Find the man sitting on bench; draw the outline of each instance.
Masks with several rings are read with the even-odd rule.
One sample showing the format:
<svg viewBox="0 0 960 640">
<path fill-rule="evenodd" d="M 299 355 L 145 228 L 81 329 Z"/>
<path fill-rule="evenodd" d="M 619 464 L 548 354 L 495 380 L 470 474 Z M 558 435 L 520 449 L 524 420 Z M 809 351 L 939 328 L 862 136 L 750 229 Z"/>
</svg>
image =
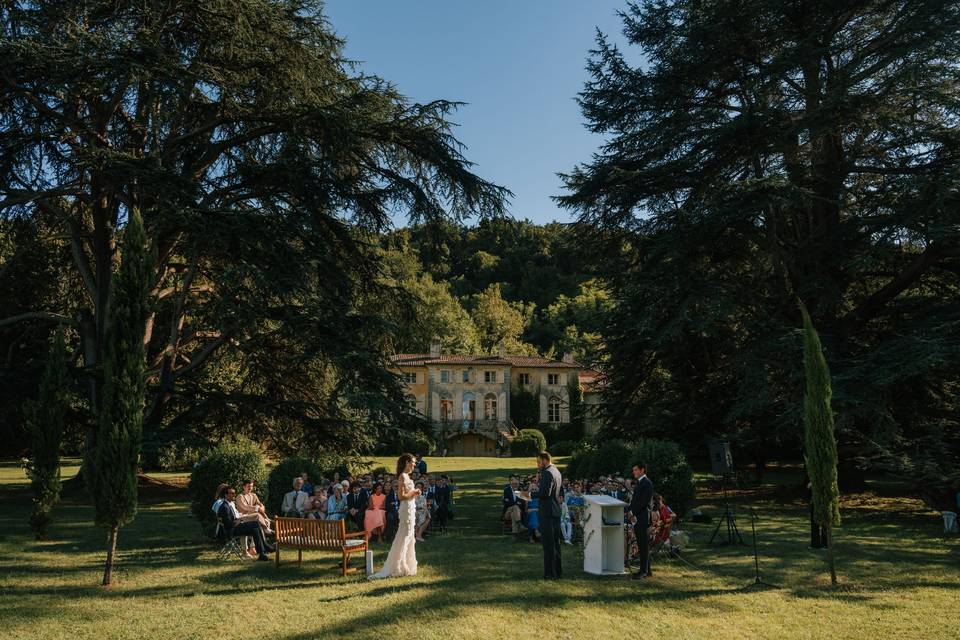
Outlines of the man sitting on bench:
<svg viewBox="0 0 960 640">
<path fill-rule="evenodd" d="M 217 511 L 218 516 L 222 524 L 226 541 L 238 536 L 249 536 L 253 538 L 259 561 L 269 561 L 267 553 L 273 551 L 272 547 L 268 546 L 263 536 L 262 530 L 255 514 L 250 514 L 253 518 L 244 518 L 238 511 L 234 502 L 236 495 L 236 490 L 231 486 L 227 485 L 221 489 L 218 497 L 222 501 Z"/>
</svg>

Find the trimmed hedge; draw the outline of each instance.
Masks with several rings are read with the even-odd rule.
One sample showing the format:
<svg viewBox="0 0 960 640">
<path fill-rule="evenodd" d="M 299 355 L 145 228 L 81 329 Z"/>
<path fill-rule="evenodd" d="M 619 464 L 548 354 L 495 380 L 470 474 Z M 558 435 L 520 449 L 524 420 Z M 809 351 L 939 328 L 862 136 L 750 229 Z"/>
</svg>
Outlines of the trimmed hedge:
<svg viewBox="0 0 960 640">
<path fill-rule="evenodd" d="M 263 500 L 267 476 L 263 454 L 258 446 L 246 439 L 235 442 L 224 442 L 215 446 L 194 467 L 190 477 L 189 489 L 191 500 L 191 511 L 206 532 L 212 535 L 216 525 L 216 516 L 210 508 L 216 499 L 216 489 L 222 483 L 231 484 L 240 492 L 242 481 L 248 479 L 253 480 Z"/>
<path fill-rule="evenodd" d="M 522 429 L 518 435 L 513 440 L 510 447 L 512 457 L 535 456 L 540 452 L 546 450 L 546 439 L 542 432 L 536 429 Z"/>
</svg>

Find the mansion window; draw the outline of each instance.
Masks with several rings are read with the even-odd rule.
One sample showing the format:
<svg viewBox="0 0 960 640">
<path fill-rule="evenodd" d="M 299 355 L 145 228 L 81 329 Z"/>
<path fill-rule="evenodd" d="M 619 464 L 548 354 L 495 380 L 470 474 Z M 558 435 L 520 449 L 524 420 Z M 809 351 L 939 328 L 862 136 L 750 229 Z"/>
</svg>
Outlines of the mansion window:
<svg viewBox="0 0 960 640">
<path fill-rule="evenodd" d="M 404 372 L 403 374 L 404 382 L 407 384 L 417 384 L 417 376 L 416 372 Z"/>
<path fill-rule="evenodd" d="M 440 370 L 440 383 L 450 383 L 452 380 L 452 372 L 449 370 Z"/>
<path fill-rule="evenodd" d="M 561 422 L 561 403 L 559 399 L 555 397 L 549 399 L 548 408 L 548 422 L 553 423 L 557 423 Z"/>
<path fill-rule="evenodd" d="M 409 408 L 412 413 L 417 413 L 417 401 L 416 397 L 412 395 L 408 395 L 406 399 L 407 404 Z"/>
<path fill-rule="evenodd" d="M 528 386 L 530 383 L 530 373 L 521 373 L 518 377 L 518 383 L 523 386 Z"/>
<path fill-rule="evenodd" d="M 486 394 L 484 401 L 484 420 L 497 420 L 497 403 L 496 396 L 492 394 Z"/>
<path fill-rule="evenodd" d="M 451 421 L 454 419 L 453 404 L 453 400 L 451 399 L 445 398 L 440 400 L 440 419 L 443 421 Z"/>
<path fill-rule="evenodd" d="M 496 383 L 496 371 L 484 371 L 484 383 Z"/>
<path fill-rule="evenodd" d="M 465 384 L 470 382 L 470 371 L 465 369 L 462 373 L 462 380 Z"/>
<path fill-rule="evenodd" d="M 559 374 L 553 373 L 549 374 L 548 375 L 548 385 L 552 385 L 554 386 L 559 384 Z"/>
</svg>

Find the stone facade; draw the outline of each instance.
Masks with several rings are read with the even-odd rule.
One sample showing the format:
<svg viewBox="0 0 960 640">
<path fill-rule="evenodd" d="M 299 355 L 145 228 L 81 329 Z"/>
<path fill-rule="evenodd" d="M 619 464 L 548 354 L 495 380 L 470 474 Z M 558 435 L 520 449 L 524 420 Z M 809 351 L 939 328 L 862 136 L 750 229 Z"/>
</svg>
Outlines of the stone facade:
<svg viewBox="0 0 960 640">
<path fill-rule="evenodd" d="M 540 425 L 570 423 L 569 384 L 577 384 L 580 367 L 569 358 L 560 361 L 528 356 L 465 356 L 443 355 L 435 347 L 430 354 L 398 354 L 391 359 L 394 370 L 404 376 L 408 389 L 411 407 L 433 422 L 436 437 L 447 444 L 448 453 L 454 455 L 494 455 L 509 443 L 517 430 L 510 418 L 510 403 L 511 387 L 521 387 L 534 393 L 538 397 Z"/>
</svg>

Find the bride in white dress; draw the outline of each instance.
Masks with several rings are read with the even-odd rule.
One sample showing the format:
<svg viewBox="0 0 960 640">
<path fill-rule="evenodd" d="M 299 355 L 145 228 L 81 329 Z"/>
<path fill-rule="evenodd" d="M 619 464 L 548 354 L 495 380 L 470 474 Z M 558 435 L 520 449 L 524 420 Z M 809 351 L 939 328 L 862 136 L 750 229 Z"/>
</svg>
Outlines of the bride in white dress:
<svg viewBox="0 0 960 640">
<path fill-rule="evenodd" d="M 384 565 L 379 572 L 369 575 L 368 579 L 376 579 L 411 575 L 415 575 L 417 570 L 417 563 L 415 549 L 416 498 L 421 494 L 420 489 L 415 489 L 410 474 L 414 466 L 414 458 L 412 454 L 407 453 L 400 456 L 397 465 L 398 482 L 399 518 L 398 529 Z"/>
</svg>

